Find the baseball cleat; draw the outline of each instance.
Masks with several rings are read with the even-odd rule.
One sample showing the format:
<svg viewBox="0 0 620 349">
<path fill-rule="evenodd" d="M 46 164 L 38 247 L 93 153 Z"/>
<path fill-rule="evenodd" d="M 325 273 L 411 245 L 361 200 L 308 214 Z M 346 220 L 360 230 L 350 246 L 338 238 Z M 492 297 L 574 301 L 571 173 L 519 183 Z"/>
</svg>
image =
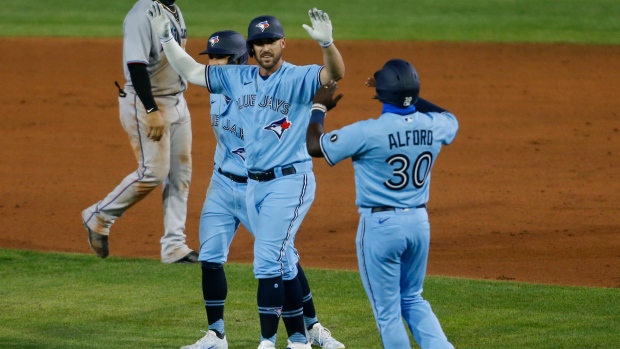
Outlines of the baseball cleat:
<svg viewBox="0 0 620 349">
<path fill-rule="evenodd" d="M 262 340 L 259 345 L 257 349 L 274 349 L 276 348 L 274 343 L 268 340 Z"/>
<path fill-rule="evenodd" d="M 109 254 L 108 240 L 108 236 L 99 234 L 90 229 L 84 221 L 83 224 L 88 234 L 88 243 L 91 248 L 98 256 L 102 258 L 106 258 Z"/>
<path fill-rule="evenodd" d="M 211 330 L 207 331 L 201 331 L 207 334 L 204 336 L 195 343 L 191 345 L 181 347 L 181 349 L 228 349 L 228 345 L 225 334 L 223 338 L 219 338 L 215 332 Z"/>
<path fill-rule="evenodd" d="M 172 263 L 181 264 L 190 264 L 199 263 L 198 258 L 198 253 L 192 250 L 187 255 L 180 259 Z"/>
<path fill-rule="evenodd" d="M 288 343 L 286 349 L 311 349 L 311 347 L 310 343 L 301 343 L 295 342 L 295 343 L 288 340 Z"/>
<path fill-rule="evenodd" d="M 346 347 L 341 343 L 331 336 L 331 332 L 327 328 L 323 327 L 320 323 L 315 323 L 312 328 L 307 331 L 307 336 L 309 341 L 312 345 L 319 346 L 324 349 L 342 349 Z"/>
</svg>

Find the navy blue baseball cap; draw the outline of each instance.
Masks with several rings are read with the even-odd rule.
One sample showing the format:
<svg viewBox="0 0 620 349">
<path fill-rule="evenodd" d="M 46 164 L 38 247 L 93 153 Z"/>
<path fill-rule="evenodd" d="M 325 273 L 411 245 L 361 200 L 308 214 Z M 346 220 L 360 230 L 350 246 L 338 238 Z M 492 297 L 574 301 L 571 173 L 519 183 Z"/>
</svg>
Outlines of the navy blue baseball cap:
<svg viewBox="0 0 620 349">
<path fill-rule="evenodd" d="M 206 49 L 199 54 L 213 54 L 226 55 L 230 56 L 228 63 L 231 64 L 247 64 L 248 58 L 248 53 L 245 38 L 240 34 L 232 30 L 224 30 L 213 33 L 209 38 Z"/>
<path fill-rule="evenodd" d="M 280 39 L 285 37 L 284 31 L 280 22 L 276 17 L 267 15 L 263 15 L 255 18 L 251 21 L 248 27 L 248 32 L 247 41 L 250 42 L 254 40 L 261 39 Z"/>
</svg>

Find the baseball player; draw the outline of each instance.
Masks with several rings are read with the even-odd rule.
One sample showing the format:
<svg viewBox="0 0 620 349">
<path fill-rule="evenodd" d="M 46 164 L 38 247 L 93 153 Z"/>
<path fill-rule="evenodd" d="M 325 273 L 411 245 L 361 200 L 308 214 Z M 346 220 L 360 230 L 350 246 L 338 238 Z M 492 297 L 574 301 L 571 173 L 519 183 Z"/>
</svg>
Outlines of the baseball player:
<svg viewBox="0 0 620 349">
<path fill-rule="evenodd" d="M 255 236 L 254 253 L 254 272 L 258 282 L 257 300 L 261 327 L 261 340 L 258 349 L 275 348 L 279 318 L 282 317 L 289 336 L 289 349 L 310 348 L 304 329 L 302 289 L 297 276 L 296 258 L 290 252 L 296 233 L 314 198 L 316 184 L 312 170 L 312 161 L 305 148 L 305 134 L 314 93 L 321 84 L 344 77 L 344 63 L 332 40 L 332 25 L 327 14 L 317 9 L 308 11 L 313 26 L 302 25 L 311 37 L 319 42 L 322 48 L 324 65 L 296 66 L 282 60 L 282 52 L 286 44 L 283 29 L 278 19 L 272 16 L 258 16 L 249 23 L 247 39 L 249 54 L 257 60 L 258 66 L 229 65 L 225 66 L 206 66 L 198 64 L 173 41 L 169 31 L 169 20 L 161 15 L 161 6 L 156 4 L 151 12 L 151 21 L 159 34 L 166 54 L 174 68 L 190 82 L 208 88 L 209 92 L 227 96 L 233 100 L 241 118 L 244 135 L 245 162 L 248 176 L 246 199 L 249 223 Z"/>
<path fill-rule="evenodd" d="M 152 28 L 147 15 L 147 9 L 151 8 L 154 0 L 139 0 L 128 13 L 124 21 L 123 60 L 126 83 L 118 98 L 121 123 L 128 136 L 138 163 L 138 169 L 130 174 L 108 195 L 82 212 L 82 220 L 88 234 L 89 245 L 99 257 L 105 258 L 109 255 L 108 238 L 112 224 L 132 206 L 140 201 L 161 183 L 163 182 L 164 234 L 161 240 L 161 259 L 163 263 L 197 263 L 198 254 L 186 245 L 185 227 L 188 193 L 191 176 L 191 147 L 192 135 L 189 111 L 183 93 L 187 89 L 186 81 L 168 64 L 157 34 Z M 174 0 L 156 0 L 163 10 L 162 15 L 170 20 L 172 37 L 184 49 L 187 39 L 187 32 L 182 13 Z"/>
<path fill-rule="evenodd" d="M 347 158 L 352 158 L 355 173 L 356 201 L 360 217 L 356 240 L 359 270 L 366 293 L 371 304 L 384 348 L 389 349 L 412 348 L 402 319 L 403 317 L 419 347 L 437 349 L 452 348 L 428 302 L 422 298 L 430 241 L 430 228 L 426 206 L 428 200 L 432 167 L 442 146 L 450 144 L 456 136 L 458 123 L 453 114 L 418 97 L 420 85 L 418 74 L 411 64 L 401 59 L 392 59 L 374 74 L 376 97 L 384 104 L 380 118 L 361 121 L 328 133 L 323 134 L 323 121 L 327 111 L 335 106 L 342 95 L 332 98 L 337 85 L 333 82 L 316 93 L 307 132 L 307 151 L 314 157 L 324 157 L 330 167 Z"/>
<path fill-rule="evenodd" d="M 182 347 L 181 349 L 228 349 L 224 325 L 224 306 L 228 288 L 223 265 L 227 260 L 230 245 L 241 222 L 251 232 L 249 224 L 245 200 L 247 180 L 244 158 L 243 130 L 238 111 L 230 97 L 220 94 L 210 94 L 211 121 L 217 142 L 214 159 L 214 169 L 200 219 L 200 253 L 199 260 L 202 265 L 202 287 L 209 328 L 205 335 L 194 344 Z M 247 65 L 248 55 L 246 41 L 242 35 L 232 30 L 214 32 L 208 39 L 206 50 L 199 54 L 209 54 L 209 65 L 217 66 L 224 65 Z M 297 277 L 300 281 L 304 296 L 304 322 L 309 331 L 310 341 L 327 349 L 345 348 L 343 344 L 333 338 L 328 330 L 319 323 L 314 306 L 309 284 L 301 267 L 297 264 L 298 272 Z M 295 256 L 296 252 L 291 244 L 291 253 Z"/>
</svg>

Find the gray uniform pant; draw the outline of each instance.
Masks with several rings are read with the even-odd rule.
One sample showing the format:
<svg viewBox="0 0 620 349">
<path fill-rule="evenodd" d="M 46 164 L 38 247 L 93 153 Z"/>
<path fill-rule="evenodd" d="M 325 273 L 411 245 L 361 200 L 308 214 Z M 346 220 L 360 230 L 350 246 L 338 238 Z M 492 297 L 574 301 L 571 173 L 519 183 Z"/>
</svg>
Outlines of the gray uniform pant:
<svg viewBox="0 0 620 349">
<path fill-rule="evenodd" d="M 93 230 L 101 234 L 108 235 L 112 224 L 129 208 L 140 201 L 161 183 L 163 183 L 164 234 L 161 240 L 161 260 L 165 263 L 172 263 L 186 256 L 191 250 L 186 244 L 185 227 L 187 204 L 192 168 L 191 153 L 192 133 L 190 116 L 186 101 L 182 93 L 170 96 L 155 97 L 157 105 L 165 120 L 166 126 L 162 139 L 157 143 L 147 138 L 148 129 L 145 122 L 146 112 L 143 105 L 134 93 L 128 92 L 126 97 L 119 97 L 120 120 L 128 136 L 138 164 L 138 169 L 126 176 L 118 186 L 103 199 L 85 210 L 82 215 L 85 223 Z"/>
</svg>

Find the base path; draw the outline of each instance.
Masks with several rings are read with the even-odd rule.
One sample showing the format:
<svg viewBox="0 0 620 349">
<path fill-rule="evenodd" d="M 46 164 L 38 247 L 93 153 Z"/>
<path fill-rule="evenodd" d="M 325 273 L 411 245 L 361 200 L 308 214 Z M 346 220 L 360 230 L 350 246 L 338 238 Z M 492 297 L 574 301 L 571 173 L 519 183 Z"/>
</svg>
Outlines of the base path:
<svg viewBox="0 0 620 349">
<path fill-rule="evenodd" d="M 346 64 L 346 76 L 339 86 L 344 98 L 326 120 L 327 131 L 358 120 L 378 116 L 382 108 L 364 82 L 390 58 L 405 58 L 414 64 L 421 76 L 421 96 L 455 113 L 461 126 L 454 144 L 443 149 L 433 173 L 429 206 L 432 238 L 428 274 L 551 284 L 620 287 L 620 83 L 620 46 L 337 41 Z M 91 253 L 80 218 L 81 210 L 105 196 L 124 176 L 137 167 L 130 145 L 119 121 L 115 80 L 123 84 L 121 39 L 1 38 L 0 43 L 0 103 L 3 107 L 0 129 L 0 248 Z M 354 243 L 358 217 L 354 203 L 353 170 L 348 161 L 331 168 L 321 159 L 314 159 L 318 187 L 316 199 L 297 236 L 296 244 L 306 267 L 357 269 Z M 215 142 L 210 125 L 208 91 L 192 85 L 186 94 L 193 120 L 193 180 L 190 192 L 187 231 L 189 247 L 197 248 L 199 216 L 210 176 Z M 164 229 L 159 188 L 116 222 L 110 236 L 111 255 L 159 258 L 159 240 Z M 320 50 L 314 41 L 290 39 L 283 57 L 296 65 L 322 62 Z M 232 245 L 231 262 L 251 262 L 253 241 L 243 228 Z M 198 55 L 207 40 L 189 39 L 187 52 L 205 64 L 206 57 Z"/>
</svg>

